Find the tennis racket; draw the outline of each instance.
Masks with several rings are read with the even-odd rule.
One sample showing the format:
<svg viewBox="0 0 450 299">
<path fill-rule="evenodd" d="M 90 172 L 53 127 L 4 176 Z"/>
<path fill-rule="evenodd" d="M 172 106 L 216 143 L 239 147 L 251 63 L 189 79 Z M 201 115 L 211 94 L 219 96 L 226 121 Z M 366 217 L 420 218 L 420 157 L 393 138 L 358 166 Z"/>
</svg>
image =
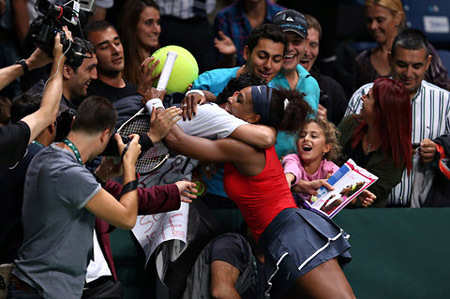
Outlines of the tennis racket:
<svg viewBox="0 0 450 299">
<path fill-rule="evenodd" d="M 162 142 L 158 142 L 152 147 L 148 149 L 144 148 L 136 162 L 136 172 L 142 175 L 147 174 L 161 167 L 168 159 L 170 155 L 168 149 Z M 150 122 L 151 110 L 150 112 L 144 107 L 129 119 L 121 125 L 117 131 L 121 136 L 123 140 L 127 141 L 130 134 L 146 134 L 150 129 Z M 177 56 L 176 52 L 169 51 L 167 54 L 167 58 L 162 71 L 158 82 L 157 89 L 163 91 L 166 87 Z"/>
</svg>

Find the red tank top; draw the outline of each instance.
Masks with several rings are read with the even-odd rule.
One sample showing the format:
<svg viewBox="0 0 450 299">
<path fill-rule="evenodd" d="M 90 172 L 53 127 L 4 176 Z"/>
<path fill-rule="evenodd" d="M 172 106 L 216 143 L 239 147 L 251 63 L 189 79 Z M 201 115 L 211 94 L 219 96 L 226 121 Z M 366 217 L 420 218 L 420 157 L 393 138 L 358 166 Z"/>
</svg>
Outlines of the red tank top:
<svg viewBox="0 0 450 299">
<path fill-rule="evenodd" d="M 229 197 L 236 203 L 254 236 L 257 242 L 265 229 L 275 217 L 278 213 L 287 208 L 297 208 L 286 180 L 282 166 L 277 156 L 274 146 L 271 147 L 265 150 L 266 161 L 265 166 L 262 172 L 255 176 L 248 177 L 240 174 L 235 166 L 231 163 L 226 163 L 224 169 L 224 185 L 225 191 Z"/>
</svg>

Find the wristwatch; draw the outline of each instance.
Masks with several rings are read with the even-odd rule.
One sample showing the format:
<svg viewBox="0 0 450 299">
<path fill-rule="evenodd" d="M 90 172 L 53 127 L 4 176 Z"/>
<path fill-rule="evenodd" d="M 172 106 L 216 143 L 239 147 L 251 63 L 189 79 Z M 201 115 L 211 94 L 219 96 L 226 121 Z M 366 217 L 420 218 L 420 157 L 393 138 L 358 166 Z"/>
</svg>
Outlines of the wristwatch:
<svg viewBox="0 0 450 299">
<path fill-rule="evenodd" d="M 22 67 L 24 71 L 24 74 L 28 72 L 29 70 L 27 63 L 26 65 L 26 61 L 25 59 L 21 59 L 17 61 L 16 60 L 15 64 L 20 64 Z"/>
</svg>

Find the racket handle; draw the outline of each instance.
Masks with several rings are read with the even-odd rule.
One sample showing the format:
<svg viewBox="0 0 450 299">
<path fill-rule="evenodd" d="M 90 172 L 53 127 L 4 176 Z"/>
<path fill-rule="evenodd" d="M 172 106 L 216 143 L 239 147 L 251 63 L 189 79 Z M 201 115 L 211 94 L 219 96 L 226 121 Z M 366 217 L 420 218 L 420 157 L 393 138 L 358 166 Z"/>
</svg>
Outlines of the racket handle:
<svg viewBox="0 0 450 299">
<path fill-rule="evenodd" d="M 177 53 L 173 51 L 169 51 L 167 54 L 167 57 L 163 68 L 157 85 L 157 89 L 161 91 L 165 89 L 168 83 L 172 70 L 174 64 L 177 57 Z"/>
</svg>

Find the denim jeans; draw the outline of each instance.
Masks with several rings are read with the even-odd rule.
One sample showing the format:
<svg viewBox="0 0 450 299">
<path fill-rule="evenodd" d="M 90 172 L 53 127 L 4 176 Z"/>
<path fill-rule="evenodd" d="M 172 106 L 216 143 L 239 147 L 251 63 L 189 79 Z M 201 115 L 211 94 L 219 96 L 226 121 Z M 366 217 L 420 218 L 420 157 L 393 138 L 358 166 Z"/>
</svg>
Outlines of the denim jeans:
<svg viewBox="0 0 450 299">
<path fill-rule="evenodd" d="M 36 290 L 32 288 L 28 289 L 25 290 L 25 289 L 18 286 L 14 280 L 11 280 L 8 287 L 8 299 L 43 299 L 43 298 Z"/>
</svg>

